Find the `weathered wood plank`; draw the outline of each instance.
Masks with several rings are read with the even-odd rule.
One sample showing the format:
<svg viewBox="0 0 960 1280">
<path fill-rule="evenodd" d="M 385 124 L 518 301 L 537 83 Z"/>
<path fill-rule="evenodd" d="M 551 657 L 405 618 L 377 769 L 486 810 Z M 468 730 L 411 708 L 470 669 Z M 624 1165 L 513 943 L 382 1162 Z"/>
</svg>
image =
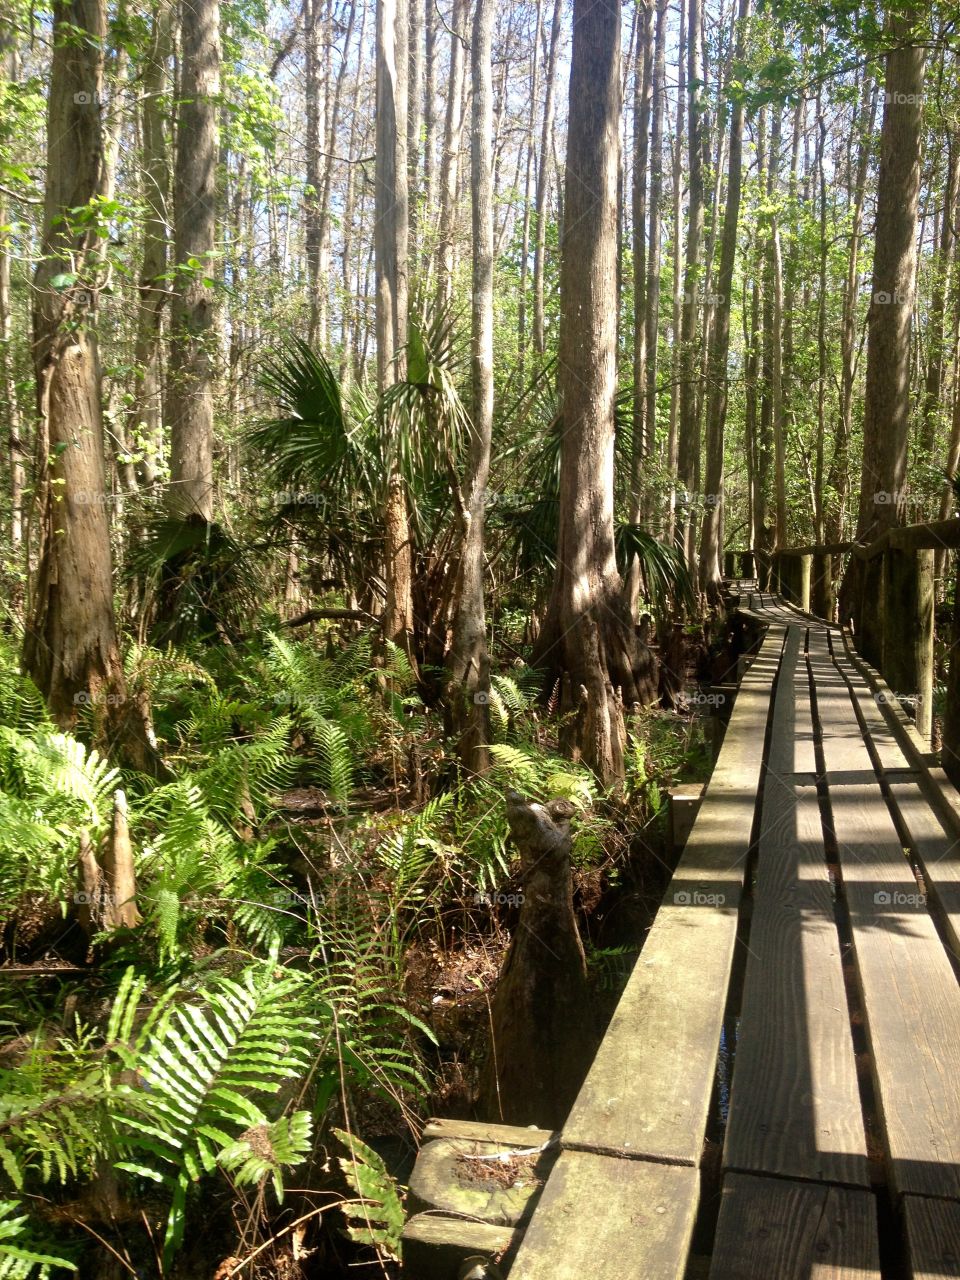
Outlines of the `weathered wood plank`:
<svg viewBox="0 0 960 1280">
<path fill-rule="evenodd" d="M 946 1277 L 960 1277 L 960 1206 L 957 1202 L 906 1196 L 903 1202 L 903 1208 L 912 1280 L 942 1280 Z"/>
<path fill-rule="evenodd" d="M 672 1280 L 684 1277 L 697 1207 L 700 1175 L 696 1169 L 599 1155 L 591 1152 L 564 1151 L 551 1173 L 510 1272 L 510 1280 Z"/>
<path fill-rule="evenodd" d="M 542 1146 L 550 1141 L 554 1136 L 553 1132 L 532 1126 L 526 1127 L 443 1118 L 432 1118 L 427 1121 L 422 1134 L 422 1142 L 441 1138 L 464 1139 L 510 1147 L 528 1148 Z"/>
<path fill-rule="evenodd" d="M 519 1239 L 519 1230 L 434 1214 L 422 1213 L 410 1218 L 406 1224 L 401 1239 L 401 1245 L 404 1273 L 420 1280 L 455 1280 L 463 1263 L 470 1257 L 480 1257 L 497 1262 L 515 1246 Z"/>
<path fill-rule="evenodd" d="M 766 771 L 751 928 L 730 1109 L 724 1151 L 725 1168 L 869 1186 L 866 1144 L 832 894 L 827 868 L 816 785 L 798 786 L 792 779 L 797 772 L 814 774 L 813 730 L 806 662 L 801 646 L 805 629 L 793 626 L 787 640 L 776 699 L 770 753 Z"/>
<path fill-rule="evenodd" d="M 960 955 L 960 841 L 947 831 L 915 781 L 889 778 L 890 791 L 922 870 L 927 892 L 935 897 L 944 913 L 949 933 L 950 942 L 955 954 Z"/>
<path fill-rule="evenodd" d="M 849 690 L 836 665 L 824 657 L 818 645 L 814 668 L 829 794 L 880 1109 L 892 1179 L 896 1192 L 960 1197 L 960 1092 L 955 1085 L 960 1071 L 960 993 L 945 949 L 927 912 L 878 783 L 853 711 Z"/>
<path fill-rule="evenodd" d="M 880 1271 L 874 1197 L 869 1192 L 732 1173 L 725 1177 L 709 1280 L 841 1280 L 879 1280 Z"/>
<path fill-rule="evenodd" d="M 882 768 L 890 771 L 910 769 L 911 764 L 886 719 L 879 703 L 881 697 L 894 697 L 893 693 L 881 694 L 873 690 L 839 644 L 834 644 L 835 661 L 838 669 L 850 683 L 852 696 L 858 706 Z"/>
<path fill-rule="evenodd" d="M 772 682 L 780 661 L 784 632 L 771 627 L 739 691 L 719 757 L 683 855 L 589 1073 L 562 1132 L 564 1147 L 632 1154 L 694 1165 L 699 1161 L 711 1094 L 737 925 L 737 911 L 753 821 Z"/>
</svg>

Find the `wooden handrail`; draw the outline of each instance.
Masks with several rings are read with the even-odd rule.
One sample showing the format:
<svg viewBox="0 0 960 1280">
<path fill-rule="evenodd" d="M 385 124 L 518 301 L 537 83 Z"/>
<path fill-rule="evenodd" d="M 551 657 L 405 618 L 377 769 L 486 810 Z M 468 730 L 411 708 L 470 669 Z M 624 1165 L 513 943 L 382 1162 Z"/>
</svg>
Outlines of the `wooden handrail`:
<svg viewBox="0 0 960 1280">
<path fill-rule="evenodd" d="M 813 544 L 804 546 L 779 548 L 769 552 L 771 556 L 832 555 L 850 553 L 862 560 L 871 560 L 889 549 L 908 551 L 928 549 L 960 549 L 960 518 L 949 519 L 896 527 L 887 530 L 870 543 L 850 541 L 830 544 Z"/>
</svg>

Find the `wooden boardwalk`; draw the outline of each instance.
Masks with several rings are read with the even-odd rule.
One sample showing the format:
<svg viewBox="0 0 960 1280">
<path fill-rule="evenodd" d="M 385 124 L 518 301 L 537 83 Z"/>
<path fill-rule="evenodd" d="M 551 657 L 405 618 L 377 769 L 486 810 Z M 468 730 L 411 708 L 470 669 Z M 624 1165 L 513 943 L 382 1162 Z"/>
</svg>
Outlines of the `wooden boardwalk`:
<svg viewBox="0 0 960 1280">
<path fill-rule="evenodd" d="M 960 1278 L 960 801 L 884 686 L 847 645 L 842 632 L 754 590 L 741 596 L 742 608 L 766 626 L 759 649 L 743 676 L 713 775 L 673 879 L 584 1086 L 560 1136 L 560 1152 L 510 1267 L 510 1280 L 693 1280 L 880 1280 Z M 717 1084 L 733 1070 L 729 1097 Z"/>
</svg>

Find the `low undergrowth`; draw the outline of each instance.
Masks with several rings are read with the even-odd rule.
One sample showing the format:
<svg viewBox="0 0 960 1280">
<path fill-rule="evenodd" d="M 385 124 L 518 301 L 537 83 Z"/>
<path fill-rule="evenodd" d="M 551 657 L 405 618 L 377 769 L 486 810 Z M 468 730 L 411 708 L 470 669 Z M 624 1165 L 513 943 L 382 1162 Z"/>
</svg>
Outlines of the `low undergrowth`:
<svg viewBox="0 0 960 1280">
<path fill-rule="evenodd" d="M 152 704 L 158 747 L 171 771 L 165 782 L 118 772 L 85 745 L 85 708 L 72 735 L 53 726 L 34 687 L 18 673 L 12 643 L 0 646 L 0 941 L 7 980 L 0 996 L 0 1159 L 6 1191 L 0 1206 L 0 1276 L 256 1276 L 380 1274 L 394 1266 L 402 1217 L 401 1184 L 425 1113 L 469 1114 L 483 1052 L 488 998 L 516 914 L 519 885 L 502 802 L 509 787 L 533 798 L 568 797 L 577 807 L 576 900 L 598 993 L 612 1005 L 669 872 L 663 836 L 664 791 L 672 780 L 705 769 L 705 746 L 698 722 L 652 711 L 631 723 L 627 784 L 617 796 L 599 795 L 593 776 L 555 754 L 557 726 L 537 707 L 538 674 L 518 662 L 495 673 L 490 708 L 496 739 L 490 773 L 462 779 L 444 748 L 439 715 L 425 707 L 405 657 L 395 648 L 376 653 L 366 632 L 294 640 L 276 630 L 253 644 L 191 652 L 133 647 L 127 660 L 131 690 Z M 110 929 L 109 876 L 92 893 L 78 874 L 83 850 L 108 860 L 120 788 L 136 867 L 138 922 Z"/>
</svg>

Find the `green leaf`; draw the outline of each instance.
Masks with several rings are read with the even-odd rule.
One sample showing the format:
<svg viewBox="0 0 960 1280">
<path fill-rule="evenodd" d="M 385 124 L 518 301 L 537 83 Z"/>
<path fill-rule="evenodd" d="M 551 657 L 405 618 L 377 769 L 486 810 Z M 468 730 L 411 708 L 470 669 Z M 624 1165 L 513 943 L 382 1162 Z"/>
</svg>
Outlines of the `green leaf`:
<svg viewBox="0 0 960 1280">
<path fill-rule="evenodd" d="M 400 1240 L 405 1221 L 404 1209 L 397 1183 L 388 1172 L 381 1157 L 356 1136 L 335 1127 L 332 1131 L 350 1153 L 348 1157 L 338 1157 L 339 1163 L 349 1183 L 361 1199 L 358 1206 L 348 1203 L 343 1206 L 349 1220 L 348 1233 L 355 1241 L 371 1245 L 382 1255 L 394 1260 L 400 1260 Z"/>
</svg>

